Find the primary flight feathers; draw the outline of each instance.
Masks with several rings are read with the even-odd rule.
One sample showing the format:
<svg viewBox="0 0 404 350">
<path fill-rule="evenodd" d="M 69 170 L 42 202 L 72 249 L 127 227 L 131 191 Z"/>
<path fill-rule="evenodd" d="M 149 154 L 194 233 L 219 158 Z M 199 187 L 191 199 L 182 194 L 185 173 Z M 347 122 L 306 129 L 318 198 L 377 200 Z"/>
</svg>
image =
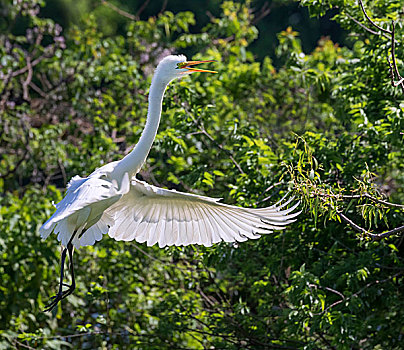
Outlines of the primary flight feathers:
<svg viewBox="0 0 404 350">
<path fill-rule="evenodd" d="M 161 247 L 176 245 L 198 244 L 208 246 L 221 241 L 230 242 L 259 238 L 261 234 L 269 233 L 276 229 L 283 229 L 299 213 L 290 213 L 296 208 L 297 204 L 289 209 L 282 210 L 292 199 L 280 205 L 261 209 L 248 209 L 222 204 L 216 199 L 159 188 L 135 179 L 131 182 L 130 191 L 106 211 L 113 217 L 114 223 L 108 234 L 117 240 L 129 241 L 134 240 L 140 243 L 146 242 L 148 246 L 157 244 Z"/>
</svg>

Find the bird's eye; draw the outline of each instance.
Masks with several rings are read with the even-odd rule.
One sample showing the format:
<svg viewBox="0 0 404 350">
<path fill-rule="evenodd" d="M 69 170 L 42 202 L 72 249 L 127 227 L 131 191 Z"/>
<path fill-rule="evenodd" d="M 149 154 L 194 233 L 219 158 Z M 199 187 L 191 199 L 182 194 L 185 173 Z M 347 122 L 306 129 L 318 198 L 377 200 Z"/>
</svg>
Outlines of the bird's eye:
<svg viewBox="0 0 404 350">
<path fill-rule="evenodd" d="M 177 69 L 181 69 L 187 66 L 187 62 L 179 62 L 181 63 L 177 63 Z"/>
</svg>

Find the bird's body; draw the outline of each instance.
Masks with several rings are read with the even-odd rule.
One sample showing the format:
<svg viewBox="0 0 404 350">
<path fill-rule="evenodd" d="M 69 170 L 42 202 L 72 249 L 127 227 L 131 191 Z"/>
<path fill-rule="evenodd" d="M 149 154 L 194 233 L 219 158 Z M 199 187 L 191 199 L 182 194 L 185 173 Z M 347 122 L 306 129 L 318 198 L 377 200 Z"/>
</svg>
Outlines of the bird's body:
<svg viewBox="0 0 404 350">
<path fill-rule="evenodd" d="M 160 62 L 154 75 L 150 89 L 148 114 L 145 128 L 137 144 L 129 154 L 121 160 L 107 164 L 95 171 L 86 178 L 75 176 L 69 183 L 65 197 L 56 206 L 56 212 L 42 225 L 40 232 L 42 237 L 46 238 L 53 232 L 58 235 L 58 240 L 66 247 L 62 255 L 62 263 L 68 250 L 73 283 L 67 291 L 62 292 L 63 278 L 63 262 L 59 291 L 47 308 L 51 310 L 62 299 L 74 290 L 74 277 L 72 261 L 73 248 L 93 244 L 98 241 L 107 233 L 116 240 L 146 242 L 148 246 L 158 243 L 160 247 L 175 245 L 200 244 L 208 246 L 221 241 L 231 242 L 259 238 L 261 234 L 269 233 L 276 229 L 282 229 L 300 213 L 293 212 L 297 205 L 285 209 L 291 200 L 265 208 L 255 209 L 237 207 L 219 203 L 217 199 L 160 188 L 150 185 L 135 178 L 145 161 L 155 138 L 160 120 L 163 95 L 168 84 L 172 80 L 194 72 L 212 72 L 190 67 L 203 61 L 186 61 L 185 56 L 168 56 Z"/>
</svg>

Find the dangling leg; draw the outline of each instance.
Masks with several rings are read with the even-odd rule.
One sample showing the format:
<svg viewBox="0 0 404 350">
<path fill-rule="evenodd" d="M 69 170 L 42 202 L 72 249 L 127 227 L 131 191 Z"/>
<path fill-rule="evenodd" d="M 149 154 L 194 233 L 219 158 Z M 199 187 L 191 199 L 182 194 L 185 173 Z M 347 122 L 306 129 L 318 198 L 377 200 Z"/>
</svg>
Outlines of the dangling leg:
<svg viewBox="0 0 404 350">
<path fill-rule="evenodd" d="M 64 248 L 62 253 L 61 260 L 61 271 L 60 280 L 59 289 L 58 293 L 54 296 L 50 298 L 52 300 L 51 301 L 46 307 L 44 310 L 44 312 L 49 311 L 51 311 L 56 305 L 60 299 L 57 297 L 62 295 L 62 288 L 64 284 L 63 282 L 64 274 L 64 266 L 67 250 L 67 248 Z M 56 304 L 55 302 L 56 300 Z"/>
<path fill-rule="evenodd" d="M 58 293 L 54 296 L 50 298 L 50 302 L 45 308 L 44 312 L 48 311 L 52 311 L 55 306 L 63 299 L 65 298 L 73 292 L 75 288 L 75 283 L 73 263 L 73 251 L 74 247 L 71 243 L 76 233 L 76 230 L 72 236 L 68 243 L 66 248 L 63 249 L 61 259 L 61 273 L 60 280 L 59 289 Z M 69 252 L 69 256 L 70 270 L 72 277 L 72 284 L 70 285 L 63 283 L 64 275 L 64 265 L 66 257 L 66 252 Z M 70 288 L 65 291 L 63 291 L 63 286 Z"/>
<path fill-rule="evenodd" d="M 72 294 L 75 289 L 76 286 L 75 283 L 74 267 L 73 262 L 73 254 L 74 246 L 69 242 L 67 246 L 67 250 L 69 254 L 70 270 L 72 282 L 70 286 L 66 285 L 64 285 L 69 287 L 69 289 L 64 292 L 62 298 L 63 299 L 67 297 L 68 295 Z"/>
</svg>

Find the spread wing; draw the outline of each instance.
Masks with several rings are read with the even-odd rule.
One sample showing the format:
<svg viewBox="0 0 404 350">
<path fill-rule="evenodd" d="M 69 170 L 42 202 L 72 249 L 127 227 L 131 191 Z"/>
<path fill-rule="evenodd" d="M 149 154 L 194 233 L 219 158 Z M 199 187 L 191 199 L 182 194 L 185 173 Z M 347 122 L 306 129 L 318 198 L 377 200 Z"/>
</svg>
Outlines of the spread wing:
<svg viewBox="0 0 404 350">
<path fill-rule="evenodd" d="M 265 208 L 257 209 L 242 208 L 218 203 L 218 199 L 159 188 L 138 180 L 133 179 L 128 193 L 106 211 L 115 221 L 108 234 L 114 239 L 128 241 L 135 240 L 140 243 L 147 242 L 148 247 L 157 243 L 161 246 L 199 244 L 208 246 L 221 241 L 232 242 L 259 238 L 261 234 L 266 234 L 276 230 L 283 229 L 288 224 L 293 222 L 295 217 L 301 212 L 293 212 L 299 204 L 299 202 L 286 210 L 286 206 L 294 199 Z"/>
</svg>

